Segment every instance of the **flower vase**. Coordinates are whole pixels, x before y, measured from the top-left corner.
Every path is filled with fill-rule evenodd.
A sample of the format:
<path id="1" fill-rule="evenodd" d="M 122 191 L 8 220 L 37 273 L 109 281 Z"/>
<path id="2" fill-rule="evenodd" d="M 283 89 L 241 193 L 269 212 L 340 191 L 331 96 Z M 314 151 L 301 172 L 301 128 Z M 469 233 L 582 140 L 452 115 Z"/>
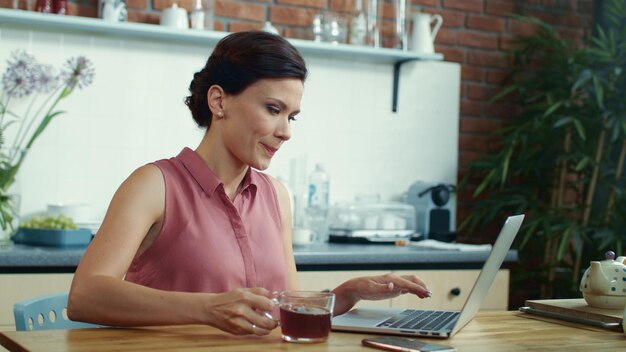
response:
<path id="1" fill-rule="evenodd" d="M 12 188 L 5 194 L 0 195 L 0 248 L 10 247 L 12 244 L 11 237 L 15 232 L 19 224 L 19 219 L 21 200 L 21 195 L 17 192 L 14 191 L 14 187 L 10 187 Z"/>
<path id="2" fill-rule="evenodd" d="M 21 203 L 21 189 L 19 179 L 17 176 L 19 167 L 23 158 L 27 152 L 23 149 L 3 149 L 0 150 L 0 248 L 8 247 L 12 245 L 11 237 L 17 229 L 19 222 Z M 19 161 L 17 165 L 14 162 Z"/>

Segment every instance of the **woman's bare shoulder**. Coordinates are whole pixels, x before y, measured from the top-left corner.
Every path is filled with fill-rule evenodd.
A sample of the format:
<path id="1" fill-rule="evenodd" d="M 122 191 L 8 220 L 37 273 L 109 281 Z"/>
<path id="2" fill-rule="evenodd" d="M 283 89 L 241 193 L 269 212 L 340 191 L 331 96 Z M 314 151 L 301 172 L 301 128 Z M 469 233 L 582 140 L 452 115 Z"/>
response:
<path id="1" fill-rule="evenodd" d="M 125 212 L 130 207 L 147 210 L 154 215 L 160 214 L 163 207 L 165 195 L 165 186 L 163 176 L 161 171 L 155 164 L 148 164 L 138 168 L 131 173 L 125 181 L 121 184 L 116 193 L 113 200 L 114 206 L 122 208 Z"/>
<path id="2" fill-rule="evenodd" d="M 156 165 L 152 164 L 146 164 L 134 170 L 121 185 L 120 189 L 130 188 L 136 191 L 143 189 L 150 190 L 150 189 L 154 190 L 154 187 L 163 188 L 164 182 L 163 175 L 161 171 Z"/>
<path id="3" fill-rule="evenodd" d="M 289 198 L 289 194 L 287 189 L 285 185 L 280 181 L 274 177 L 270 175 L 266 174 L 264 174 L 271 182 L 277 194 L 279 200 L 284 201 L 282 200 L 287 199 Z"/>

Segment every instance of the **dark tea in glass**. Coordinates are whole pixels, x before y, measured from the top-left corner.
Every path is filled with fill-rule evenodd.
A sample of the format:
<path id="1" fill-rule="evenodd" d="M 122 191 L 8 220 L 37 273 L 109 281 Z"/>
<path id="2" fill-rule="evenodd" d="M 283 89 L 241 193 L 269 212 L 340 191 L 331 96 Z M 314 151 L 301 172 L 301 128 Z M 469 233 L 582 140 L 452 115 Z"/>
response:
<path id="1" fill-rule="evenodd" d="M 311 339 L 307 342 L 323 341 L 327 339 L 331 326 L 331 313 L 325 309 L 316 307 L 296 306 L 281 306 L 280 313 L 283 338 L 288 339 L 296 338 L 297 339 Z"/>
<path id="2" fill-rule="evenodd" d="M 279 304 L 282 335 L 283 340 L 290 342 L 308 343 L 325 342 L 331 329 L 331 313 L 333 309 L 335 297 L 333 293 L 305 291 L 282 292 L 277 298 Z"/>

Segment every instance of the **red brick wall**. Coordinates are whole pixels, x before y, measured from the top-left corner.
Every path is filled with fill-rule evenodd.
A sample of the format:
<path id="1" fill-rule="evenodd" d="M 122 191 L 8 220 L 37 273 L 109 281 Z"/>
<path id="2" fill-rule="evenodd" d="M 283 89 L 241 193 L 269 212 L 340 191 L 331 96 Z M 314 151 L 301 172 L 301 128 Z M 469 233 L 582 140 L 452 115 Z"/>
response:
<path id="1" fill-rule="evenodd" d="M 462 73 L 459 138 L 459 180 L 463 177 L 465 169 L 469 162 L 478 158 L 487 151 L 487 142 L 489 133 L 502 126 L 507 117 L 515 110 L 515 106 L 504 102 L 490 104 L 486 102 L 501 88 L 501 83 L 507 72 L 506 50 L 512 48 L 512 38 L 517 35 L 528 35 L 533 33 L 534 27 L 511 17 L 515 14 L 531 15 L 555 25 L 564 37 L 580 41 L 591 33 L 593 14 L 593 0 L 526 0 L 522 1 L 506 0 L 412 0 L 412 4 L 422 4 L 422 12 L 440 13 L 445 19 L 436 41 L 436 51 L 443 53 L 447 61 L 454 61 L 462 64 Z M 473 201 L 470 193 L 474 190 L 469 189 L 458 194 L 457 215 L 457 223 L 460 223 L 471 210 Z"/>
<path id="2" fill-rule="evenodd" d="M 436 51 L 444 54 L 446 60 L 460 63 L 462 67 L 461 106 L 459 152 L 459 179 L 468 162 L 477 158 L 485 152 L 488 133 L 501 126 L 514 107 L 505 103 L 490 104 L 486 103 L 497 90 L 507 70 L 504 52 L 511 47 L 511 40 L 515 35 L 532 33 L 534 28 L 511 17 L 515 13 L 536 16 L 557 26 L 564 36 L 579 40 L 590 32 L 592 23 L 593 0 L 409 0 L 408 11 L 419 11 L 443 15 L 443 25 L 436 39 Z M 292 38 L 311 38 L 310 27 L 313 16 L 323 10 L 337 12 L 348 17 L 354 7 L 354 0 L 215 0 L 215 30 L 237 31 L 260 28 L 268 18 L 284 36 Z M 169 6 L 173 0 L 127 0 L 130 22 L 158 23 L 161 10 Z M 68 0 L 68 11 L 70 15 L 96 17 L 97 0 Z M 384 44 L 388 46 L 390 42 L 389 35 L 392 31 L 394 11 L 392 0 L 378 0 L 382 7 Z M 467 193 L 460 193 L 459 197 L 457 218 L 461 222 L 471 207 L 472 201 Z M 191 11 L 195 0 L 178 0 L 179 5 Z M 13 0 L 0 0 L 0 7 L 10 7 Z M 20 0 L 22 9 L 29 3 L 34 6 L 35 0 Z"/>

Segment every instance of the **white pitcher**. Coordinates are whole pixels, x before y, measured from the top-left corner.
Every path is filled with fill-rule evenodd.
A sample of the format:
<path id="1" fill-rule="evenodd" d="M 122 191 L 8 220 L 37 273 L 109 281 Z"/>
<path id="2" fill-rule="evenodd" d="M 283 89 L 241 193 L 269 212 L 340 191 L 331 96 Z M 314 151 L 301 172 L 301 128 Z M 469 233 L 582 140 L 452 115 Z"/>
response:
<path id="1" fill-rule="evenodd" d="M 127 15 L 126 0 L 99 0 L 98 16 L 106 21 L 119 22 L 123 22 L 127 20 Z"/>
<path id="2" fill-rule="evenodd" d="M 443 20 L 441 16 L 437 14 L 414 13 L 412 16 L 413 27 L 411 41 L 411 50 L 422 53 L 434 53 L 434 41 L 438 31 L 442 24 Z"/>

